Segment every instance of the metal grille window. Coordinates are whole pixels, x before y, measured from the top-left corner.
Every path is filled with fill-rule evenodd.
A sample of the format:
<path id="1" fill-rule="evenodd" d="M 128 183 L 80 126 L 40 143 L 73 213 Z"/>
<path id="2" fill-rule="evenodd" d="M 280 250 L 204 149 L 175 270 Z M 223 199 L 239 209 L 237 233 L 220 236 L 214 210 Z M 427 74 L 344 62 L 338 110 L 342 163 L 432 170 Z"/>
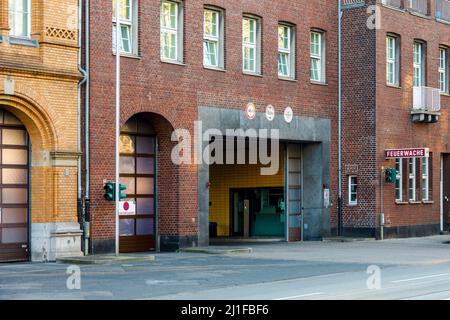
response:
<path id="1" fill-rule="evenodd" d="M 221 12 L 209 9 L 204 10 L 204 65 L 211 67 L 221 67 L 221 36 Z"/>
<path id="2" fill-rule="evenodd" d="M 324 82 L 324 50 L 323 35 L 321 32 L 313 31 L 310 36 L 310 53 L 311 65 L 310 80 L 318 82 Z"/>
<path id="3" fill-rule="evenodd" d="M 409 182 L 408 187 L 409 193 L 408 191 L 410 201 L 416 201 L 416 159 L 409 159 Z"/>
<path id="4" fill-rule="evenodd" d="M 31 0 L 9 0 L 9 14 L 10 34 L 11 36 L 22 37 L 30 37 L 31 33 Z"/>
<path id="5" fill-rule="evenodd" d="M 398 52 L 399 42 L 398 38 L 392 36 L 388 36 L 387 39 L 387 62 L 386 60 L 387 66 L 387 83 L 390 85 L 399 85 L 399 57 Z"/>
<path id="6" fill-rule="evenodd" d="M 181 28 L 180 23 L 180 3 L 171 1 L 162 1 L 161 6 L 161 58 L 165 60 L 178 61 L 180 60 L 180 32 Z"/>
<path id="7" fill-rule="evenodd" d="M 397 172 L 395 187 L 395 192 L 397 202 L 398 201 L 402 201 L 403 199 L 403 160 L 401 159 L 396 159 L 395 168 Z"/>
<path id="8" fill-rule="evenodd" d="M 425 65 L 423 59 L 424 61 L 424 46 L 423 44 L 419 42 L 415 42 L 414 45 L 414 86 L 417 87 L 424 86 L 424 80 L 425 72 L 424 67 Z"/>
<path id="9" fill-rule="evenodd" d="M 448 93 L 449 91 L 449 78 L 448 69 L 449 71 L 448 62 L 448 49 L 444 48 L 440 48 L 439 53 L 439 87 L 441 92 L 444 93 Z"/>
<path id="10" fill-rule="evenodd" d="M 422 158 L 422 200 L 425 201 L 429 201 L 430 199 L 430 194 L 429 189 L 430 191 L 430 186 L 429 171 L 430 173 L 429 166 L 429 158 Z"/>
<path id="11" fill-rule="evenodd" d="M 295 78 L 294 61 L 293 56 L 294 58 L 293 31 L 293 27 L 285 25 L 279 25 L 278 28 L 278 75 L 282 77 Z"/>
<path id="12" fill-rule="evenodd" d="M 120 39 L 121 37 L 120 49 L 122 53 L 130 54 L 133 53 L 133 0 L 119 0 L 119 4 L 120 12 L 119 10 L 120 28 Z M 113 50 L 115 53 L 116 47 L 116 34 L 117 30 L 115 9 L 116 5 L 116 0 L 113 0 Z"/>
<path id="13" fill-rule="evenodd" d="M 355 176 L 349 176 L 349 205 L 357 205 L 357 177 Z"/>
<path id="14" fill-rule="evenodd" d="M 259 50 L 258 47 L 259 37 L 258 33 L 259 27 L 258 28 L 259 20 L 255 18 L 245 17 L 243 19 L 243 72 L 258 73 L 259 71 L 259 60 L 258 54 Z"/>

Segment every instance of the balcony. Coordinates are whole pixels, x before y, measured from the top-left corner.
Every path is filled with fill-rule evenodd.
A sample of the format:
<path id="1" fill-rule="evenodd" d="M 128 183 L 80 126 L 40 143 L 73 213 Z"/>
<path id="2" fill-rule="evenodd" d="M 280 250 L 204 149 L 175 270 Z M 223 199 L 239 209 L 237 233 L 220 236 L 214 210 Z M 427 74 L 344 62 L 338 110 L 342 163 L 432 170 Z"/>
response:
<path id="1" fill-rule="evenodd" d="M 412 12 L 427 16 L 429 15 L 429 11 L 428 0 L 404 0 L 404 4 L 405 8 Z"/>
<path id="2" fill-rule="evenodd" d="M 448 0 L 436 0 L 436 18 L 443 21 L 450 23 L 450 1 Z"/>
<path id="3" fill-rule="evenodd" d="M 398 9 L 403 9 L 403 0 L 383 0 L 382 3 L 387 6 Z"/>
<path id="4" fill-rule="evenodd" d="M 417 123 L 436 123 L 439 119 L 441 107 L 441 97 L 439 89 L 427 87 L 413 87 L 413 107 L 411 112 L 412 118 L 412 122 Z"/>

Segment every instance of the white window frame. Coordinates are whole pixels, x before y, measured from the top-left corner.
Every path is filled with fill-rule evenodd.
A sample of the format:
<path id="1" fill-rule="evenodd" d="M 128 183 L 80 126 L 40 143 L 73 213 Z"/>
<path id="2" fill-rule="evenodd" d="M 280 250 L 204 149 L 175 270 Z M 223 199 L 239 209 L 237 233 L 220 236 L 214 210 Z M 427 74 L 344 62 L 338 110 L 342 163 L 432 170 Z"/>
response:
<path id="1" fill-rule="evenodd" d="M 425 47 L 424 43 L 417 41 L 414 42 L 413 59 L 413 84 L 416 88 L 417 87 L 425 86 L 425 63 L 424 59 L 425 55 Z"/>
<path id="2" fill-rule="evenodd" d="M 31 13 L 32 9 L 31 4 L 31 0 L 9 0 L 9 6 L 8 10 L 9 14 L 9 22 L 10 30 L 9 35 L 13 37 L 26 38 L 31 38 Z M 17 5 L 19 1 L 26 3 L 28 11 L 23 12 L 18 12 Z M 23 31 L 26 33 L 18 34 L 17 31 L 20 22 L 22 25 L 22 29 L 23 29 L 24 19 L 24 15 L 27 22 L 27 30 Z"/>
<path id="3" fill-rule="evenodd" d="M 386 81 L 388 85 L 396 86 L 400 86 L 399 53 L 399 38 L 395 36 L 389 35 L 386 38 Z M 391 76 L 390 67 L 392 67 L 392 79 Z M 392 55 L 391 53 L 392 50 Z"/>
<path id="4" fill-rule="evenodd" d="M 281 78 L 295 79 L 295 27 L 291 25 L 285 24 L 280 23 L 277 28 L 278 34 L 278 76 Z M 287 30 L 287 47 L 280 46 L 280 29 Z M 286 68 L 287 74 L 283 74 L 280 69 L 280 63 L 282 55 L 286 56 Z M 283 36 L 285 36 L 284 33 L 283 31 Z"/>
<path id="5" fill-rule="evenodd" d="M 417 200 L 416 185 L 417 159 L 415 158 L 411 158 L 413 159 L 409 159 L 408 166 L 408 175 L 409 173 L 408 180 L 408 195 L 409 201 L 413 201 L 413 202 Z"/>
<path id="6" fill-rule="evenodd" d="M 310 33 L 310 79 L 312 82 L 325 83 L 326 79 L 325 74 L 325 36 L 324 32 L 316 30 L 312 30 Z M 317 73 L 319 78 L 315 80 L 312 76 L 312 71 L 313 61 L 318 61 L 318 68 Z M 313 36 L 318 35 L 318 45 L 319 47 L 318 54 L 312 50 L 313 42 Z M 313 43 L 316 45 L 316 42 Z"/>
<path id="7" fill-rule="evenodd" d="M 121 33 L 121 54 L 130 55 L 137 55 L 137 0 L 129 0 L 130 10 L 130 18 L 120 18 L 120 22 L 121 28 L 126 28 L 128 34 L 129 50 L 127 51 L 124 50 L 124 46 L 126 39 L 122 37 L 122 30 Z M 116 43 L 115 45 L 116 37 L 116 27 L 115 4 L 115 0 L 112 0 L 113 4 L 112 33 L 113 37 L 112 46 L 113 53 L 117 52 L 116 51 Z"/>
<path id="8" fill-rule="evenodd" d="M 396 195 L 395 194 L 396 201 L 400 201 L 399 202 L 403 201 L 403 159 L 399 158 L 395 160 L 396 162 L 396 168 L 397 172 L 396 179 L 396 183 L 395 187 Z"/>
<path id="9" fill-rule="evenodd" d="M 203 32 L 203 63 L 204 67 L 208 68 L 223 69 L 224 67 L 224 28 L 223 11 L 215 8 L 205 7 L 204 10 L 203 25 L 204 23 Z M 210 12 L 217 15 L 216 30 L 216 35 L 206 34 L 206 13 Z M 216 44 L 216 64 L 208 64 L 206 56 L 207 56 L 206 44 L 207 42 Z"/>
<path id="10" fill-rule="evenodd" d="M 430 175 L 430 163 L 429 158 L 425 157 L 423 158 L 422 159 L 422 200 L 425 201 L 429 201 L 430 199 L 430 178 L 429 173 Z"/>
<path id="11" fill-rule="evenodd" d="M 161 39 L 160 44 L 160 58 L 162 61 L 183 63 L 183 2 L 181 1 L 162 0 L 160 10 L 160 35 Z M 163 35 L 168 34 L 175 35 L 175 57 L 173 58 L 164 56 L 164 52 L 162 43 Z M 165 26 L 164 27 L 163 10 L 164 4 L 171 4 L 175 5 L 175 17 L 176 15 L 175 23 L 175 27 Z"/>
<path id="12" fill-rule="evenodd" d="M 358 180 L 357 176 L 351 175 L 348 179 L 348 202 L 350 206 L 356 206 L 358 203 Z M 353 192 L 353 187 L 355 187 L 356 192 Z M 353 198 L 354 195 L 354 200 Z"/>
<path id="13" fill-rule="evenodd" d="M 440 47 L 439 50 L 439 70 L 438 68 L 439 76 L 439 88 L 441 93 L 449 93 L 449 49 L 444 47 Z"/>
<path id="14" fill-rule="evenodd" d="M 244 73 L 257 74 L 261 74 L 261 62 L 260 41 L 261 19 L 251 16 L 244 16 L 242 20 L 242 69 Z M 253 30 L 254 34 L 254 42 L 246 41 L 244 31 L 244 24 L 245 20 L 254 21 L 254 26 Z M 254 60 L 253 69 L 246 69 L 245 65 L 246 65 L 245 53 L 246 49 L 253 49 L 253 58 Z"/>

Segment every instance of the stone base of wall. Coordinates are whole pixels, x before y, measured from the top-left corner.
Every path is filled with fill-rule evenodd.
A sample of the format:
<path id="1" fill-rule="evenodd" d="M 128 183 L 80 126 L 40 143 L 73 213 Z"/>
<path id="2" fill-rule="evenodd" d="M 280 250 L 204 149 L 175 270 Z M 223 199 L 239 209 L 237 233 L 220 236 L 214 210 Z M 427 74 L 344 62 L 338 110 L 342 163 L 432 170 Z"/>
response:
<path id="1" fill-rule="evenodd" d="M 32 223 L 31 228 L 31 260 L 34 262 L 41 262 L 54 261 L 58 258 L 63 257 L 74 257 L 84 255 L 81 249 L 82 233 L 79 223 L 73 222 L 75 223 Z"/>
<path id="2" fill-rule="evenodd" d="M 417 225 L 407 226 L 385 227 L 384 230 L 384 239 L 401 238 L 425 237 L 428 236 L 437 235 L 441 232 L 439 224 L 433 224 L 429 225 Z M 372 238 L 381 239 L 381 235 L 380 228 L 343 228 L 343 236 L 348 237 L 353 237 Z M 337 229 L 332 229 L 332 234 L 337 234 Z"/>
<path id="3" fill-rule="evenodd" d="M 160 236 L 160 251 L 175 251 L 181 248 L 194 247 L 198 246 L 198 237 L 197 235 L 193 235 L 191 236 Z"/>

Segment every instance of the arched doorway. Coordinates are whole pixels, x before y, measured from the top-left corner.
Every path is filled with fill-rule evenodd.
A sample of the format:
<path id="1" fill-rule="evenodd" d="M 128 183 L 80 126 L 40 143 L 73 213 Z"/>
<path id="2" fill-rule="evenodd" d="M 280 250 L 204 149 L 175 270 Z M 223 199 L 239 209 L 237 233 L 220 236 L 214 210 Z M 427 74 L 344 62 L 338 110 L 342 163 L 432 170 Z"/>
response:
<path id="1" fill-rule="evenodd" d="M 144 115 L 135 115 L 121 128 L 120 147 L 120 182 L 126 186 L 127 201 L 134 201 L 136 204 L 136 213 L 128 215 L 120 215 L 119 229 L 120 235 L 120 251 L 124 253 L 129 252 L 141 252 L 155 250 L 156 246 L 156 201 L 155 197 L 156 173 L 156 134 L 150 123 L 146 119 Z"/>
<path id="2" fill-rule="evenodd" d="M 14 115 L 7 111 L 0 108 L 0 261 L 28 261 L 29 225 L 29 140 L 26 128 Z"/>

